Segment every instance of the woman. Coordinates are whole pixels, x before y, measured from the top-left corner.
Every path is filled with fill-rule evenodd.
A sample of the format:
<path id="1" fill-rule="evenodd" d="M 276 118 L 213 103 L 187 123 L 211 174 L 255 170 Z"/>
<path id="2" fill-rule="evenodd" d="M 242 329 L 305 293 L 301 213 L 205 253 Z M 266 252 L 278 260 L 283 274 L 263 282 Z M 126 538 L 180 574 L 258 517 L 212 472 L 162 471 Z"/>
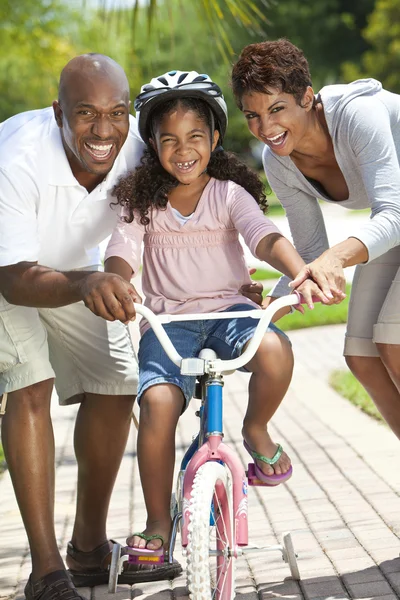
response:
<path id="1" fill-rule="evenodd" d="M 343 85 L 326 86 L 315 96 L 312 88 L 308 64 L 301 50 L 285 39 L 249 45 L 244 48 L 232 72 L 232 86 L 238 105 L 246 117 L 251 133 L 265 144 L 263 163 L 269 182 L 286 211 L 295 245 L 307 264 L 290 285 L 296 288 L 307 276 L 315 280 L 331 303 L 343 301 L 345 287 L 343 268 L 357 264 L 350 302 L 344 352 L 348 366 L 365 388 L 396 435 L 400 438 L 400 169 L 400 97 L 387 91 L 375 79 L 366 79 Z M 354 235 L 329 249 L 323 217 L 317 198 L 351 209 L 371 208 L 371 221 L 354 231 Z M 288 293 L 288 280 L 283 277 L 272 292 L 273 298 Z"/>

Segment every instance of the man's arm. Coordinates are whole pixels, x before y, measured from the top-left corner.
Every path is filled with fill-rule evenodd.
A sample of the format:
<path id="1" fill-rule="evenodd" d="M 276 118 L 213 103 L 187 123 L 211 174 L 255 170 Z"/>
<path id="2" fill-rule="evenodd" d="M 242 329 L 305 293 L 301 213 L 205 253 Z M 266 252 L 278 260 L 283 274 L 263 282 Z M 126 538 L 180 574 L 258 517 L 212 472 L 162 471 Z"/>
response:
<path id="1" fill-rule="evenodd" d="M 77 271 L 60 272 L 34 263 L 23 262 L 0 268 L 0 292 L 10 304 L 43 308 L 53 308 L 63 306 L 81 301 L 95 314 L 109 321 L 120 320 L 125 322 L 136 316 L 132 303 L 141 301 L 134 287 L 118 275 L 110 273 Z"/>

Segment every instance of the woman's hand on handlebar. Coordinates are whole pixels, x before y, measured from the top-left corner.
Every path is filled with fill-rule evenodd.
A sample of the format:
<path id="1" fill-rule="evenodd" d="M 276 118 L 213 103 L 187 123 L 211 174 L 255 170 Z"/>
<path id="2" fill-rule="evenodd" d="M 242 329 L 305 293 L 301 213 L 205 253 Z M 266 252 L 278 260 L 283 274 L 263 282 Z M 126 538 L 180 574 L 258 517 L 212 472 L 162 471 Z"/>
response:
<path id="1" fill-rule="evenodd" d="M 332 250 L 327 250 L 317 259 L 302 268 L 294 280 L 288 285 L 301 293 L 303 293 L 300 287 L 307 279 L 311 279 L 317 285 L 319 292 L 312 292 L 320 298 L 324 304 L 337 304 L 343 301 L 346 296 L 345 291 L 346 282 L 341 261 L 336 256 Z M 306 300 L 311 300 L 309 294 L 307 294 Z"/>

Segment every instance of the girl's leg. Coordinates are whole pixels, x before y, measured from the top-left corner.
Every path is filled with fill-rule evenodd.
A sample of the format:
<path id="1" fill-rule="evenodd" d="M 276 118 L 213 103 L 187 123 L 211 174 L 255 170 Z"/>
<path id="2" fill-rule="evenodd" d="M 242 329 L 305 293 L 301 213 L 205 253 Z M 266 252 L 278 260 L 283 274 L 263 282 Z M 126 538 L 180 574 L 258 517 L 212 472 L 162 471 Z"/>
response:
<path id="1" fill-rule="evenodd" d="M 254 451 L 268 458 L 272 458 L 276 452 L 277 446 L 268 433 L 268 424 L 285 395 L 291 380 L 293 365 L 293 355 L 289 341 L 284 337 L 274 332 L 267 332 L 256 354 L 246 367 L 252 374 L 249 385 L 249 401 L 243 424 L 242 434 L 249 447 Z M 291 462 L 284 451 L 278 461 L 272 466 L 257 460 L 257 465 L 266 475 L 283 474 L 289 470 Z"/>
<path id="2" fill-rule="evenodd" d="M 171 528 L 170 501 L 172 490 L 175 459 L 175 437 L 176 427 L 184 405 L 184 397 L 180 388 L 172 384 L 159 384 L 148 388 L 143 394 L 140 401 L 140 418 L 137 445 L 138 461 L 147 514 L 146 528 L 143 533 L 147 535 L 161 535 L 167 544 Z M 126 540 L 129 546 L 146 547 L 150 549 L 159 549 L 163 543 L 158 539 L 147 542 L 137 536 L 132 536 Z"/>

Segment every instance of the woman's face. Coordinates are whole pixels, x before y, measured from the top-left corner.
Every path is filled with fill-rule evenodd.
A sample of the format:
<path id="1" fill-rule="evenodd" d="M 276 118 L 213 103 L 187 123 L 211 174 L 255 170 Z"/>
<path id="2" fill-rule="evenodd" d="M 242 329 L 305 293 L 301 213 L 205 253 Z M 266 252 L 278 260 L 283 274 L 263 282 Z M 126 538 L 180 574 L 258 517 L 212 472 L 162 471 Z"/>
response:
<path id="1" fill-rule="evenodd" d="M 242 95 L 242 111 L 246 118 L 250 132 L 258 139 L 269 146 L 273 152 L 281 156 L 288 156 L 300 146 L 307 129 L 309 111 L 312 107 L 314 95 L 311 86 L 306 90 L 300 106 L 296 101 L 295 97 L 291 94 L 285 93 L 277 89 L 269 89 L 270 93 L 256 92 Z"/>

